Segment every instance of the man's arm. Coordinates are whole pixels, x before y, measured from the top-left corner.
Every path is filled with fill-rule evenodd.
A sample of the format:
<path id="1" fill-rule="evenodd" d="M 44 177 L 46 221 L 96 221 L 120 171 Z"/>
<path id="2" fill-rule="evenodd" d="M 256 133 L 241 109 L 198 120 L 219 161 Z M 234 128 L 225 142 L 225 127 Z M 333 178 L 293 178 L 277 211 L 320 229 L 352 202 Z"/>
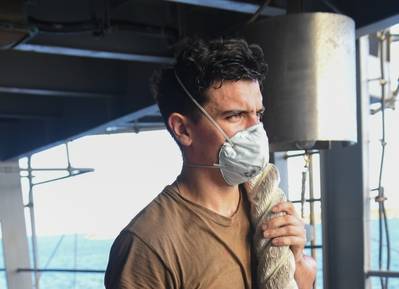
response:
<path id="1" fill-rule="evenodd" d="M 140 239 L 131 232 L 122 231 L 112 245 L 104 281 L 105 287 L 107 289 L 167 289 L 175 287 L 171 272 L 167 268 L 158 255 L 147 245 Z"/>
<path id="2" fill-rule="evenodd" d="M 272 212 L 277 213 L 283 212 L 286 214 L 274 218 L 266 222 L 262 227 L 264 234 L 266 238 L 272 239 L 272 244 L 276 246 L 290 246 L 292 252 L 295 258 L 296 266 L 294 277 L 297 283 L 299 289 L 311 289 L 314 283 L 316 275 L 316 261 L 311 257 L 302 255 L 306 241 L 304 223 L 297 213 L 292 203 L 288 202 L 282 202 L 273 207 Z"/>
<path id="3" fill-rule="evenodd" d="M 317 269 L 316 266 L 316 262 L 313 258 L 309 256 L 304 255 L 298 260 L 296 260 L 296 268 L 294 276 L 298 286 L 298 288 L 302 289 L 303 288 L 312 288 L 314 284 Z"/>

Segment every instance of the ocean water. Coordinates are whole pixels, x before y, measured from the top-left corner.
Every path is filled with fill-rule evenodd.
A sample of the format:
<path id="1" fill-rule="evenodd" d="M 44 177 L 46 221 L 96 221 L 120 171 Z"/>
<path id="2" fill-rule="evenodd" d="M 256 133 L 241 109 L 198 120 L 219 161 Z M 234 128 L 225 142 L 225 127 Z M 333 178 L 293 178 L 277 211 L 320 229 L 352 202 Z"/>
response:
<path id="1" fill-rule="evenodd" d="M 109 251 L 111 247 L 113 240 L 98 240 L 82 235 L 66 235 L 66 236 L 38 237 L 39 267 L 51 269 L 55 268 L 70 269 L 84 269 L 105 270 L 108 258 Z M 104 288 L 103 283 L 103 274 L 99 273 L 64 273 L 42 272 L 40 278 L 40 289 L 95 289 Z M 0 289 L 6 288 L 5 276 L 5 272 L 0 272 Z M 1 250 L 2 246 L 0 246 L 0 268 L 4 268 L 2 254 Z"/>
<path id="2" fill-rule="evenodd" d="M 100 240 L 94 239 L 81 235 L 67 235 L 65 236 L 42 237 L 38 238 L 39 254 L 39 268 L 45 268 L 90 269 L 105 270 L 108 258 L 109 251 L 112 244 L 113 240 Z M 46 272 L 41 274 L 40 279 L 40 289 L 99 289 L 104 288 L 103 283 L 103 274 L 97 273 L 58 273 Z M 391 238 L 391 270 L 395 271 L 399 271 L 399 219 L 390 219 L 389 223 Z M 371 226 L 371 233 L 373 237 L 371 241 L 371 269 L 378 270 L 378 221 L 372 221 Z M 322 288 L 322 259 L 321 250 L 318 250 L 317 259 L 319 269 L 316 284 L 318 289 Z M 399 289 L 399 278 L 392 278 L 389 282 L 389 289 Z M 0 271 L 0 289 L 6 289 L 5 272 Z M 372 289 L 380 289 L 379 278 L 372 278 Z M 4 264 L 2 246 L 0 246 L 0 268 L 4 268 Z M 320 227 L 318 227 L 318 240 L 320 240 Z"/>

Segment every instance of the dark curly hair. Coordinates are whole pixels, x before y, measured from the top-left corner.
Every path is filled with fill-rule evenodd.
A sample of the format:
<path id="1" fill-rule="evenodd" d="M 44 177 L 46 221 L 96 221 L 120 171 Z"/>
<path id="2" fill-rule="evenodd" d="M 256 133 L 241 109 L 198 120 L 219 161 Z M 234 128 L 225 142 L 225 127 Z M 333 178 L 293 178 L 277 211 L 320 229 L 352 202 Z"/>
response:
<path id="1" fill-rule="evenodd" d="M 218 39 L 210 41 L 206 41 L 201 39 L 188 39 L 183 42 L 182 48 L 176 57 L 177 61 L 174 67 L 162 69 L 155 72 L 151 81 L 151 89 L 160 109 L 161 114 L 168 129 L 170 132 L 167 122 L 171 113 L 177 112 L 187 116 L 195 122 L 199 119 L 201 113 L 185 93 L 176 80 L 175 73 L 176 73 L 195 99 L 203 106 L 208 100 L 207 89 L 212 86 L 221 87 L 224 80 L 257 80 L 261 86 L 267 71 L 267 66 L 265 62 L 262 49 L 257 45 L 250 45 L 243 39 Z"/>

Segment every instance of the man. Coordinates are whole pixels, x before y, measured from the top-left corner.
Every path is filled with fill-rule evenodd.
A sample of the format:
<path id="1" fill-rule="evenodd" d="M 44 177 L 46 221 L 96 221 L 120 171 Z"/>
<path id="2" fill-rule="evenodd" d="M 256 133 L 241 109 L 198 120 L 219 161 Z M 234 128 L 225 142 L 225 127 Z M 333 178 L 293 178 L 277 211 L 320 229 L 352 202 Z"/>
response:
<path id="1" fill-rule="evenodd" d="M 260 88 L 266 72 L 262 49 L 255 45 L 249 45 L 243 40 L 230 39 L 206 42 L 201 40 L 188 41 L 178 55 L 176 64 L 173 68 L 163 70 L 153 82 L 154 93 L 167 128 L 181 149 L 183 158 L 183 169 L 173 184 L 168 186 L 122 231 L 113 244 L 105 278 L 106 289 L 163 288 L 233 289 L 255 288 L 253 273 L 254 262 L 251 247 L 252 232 L 248 216 L 248 202 L 242 184 L 261 171 L 268 162 L 267 139 L 261 120 L 264 110 Z M 315 260 L 303 255 L 305 241 L 304 226 L 291 203 L 280 203 L 273 209 L 276 213 L 285 212 L 284 216 L 276 217 L 264 225 L 264 234 L 276 246 L 290 246 L 296 261 L 295 279 L 300 289 L 310 289 L 315 279 Z"/>

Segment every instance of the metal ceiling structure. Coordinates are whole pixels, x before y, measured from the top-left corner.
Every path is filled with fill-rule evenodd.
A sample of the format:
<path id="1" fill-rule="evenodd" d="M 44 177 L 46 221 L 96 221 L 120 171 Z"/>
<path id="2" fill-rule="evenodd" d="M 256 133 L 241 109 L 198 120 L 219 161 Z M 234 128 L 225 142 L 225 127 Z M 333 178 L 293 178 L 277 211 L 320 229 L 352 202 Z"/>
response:
<path id="1" fill-rule="evenodd" d="M 29 288 L 31 275 L 22 272 L 38 271 L 35 264 L 30 268 L 29 256 L 18 162 L 18 158 L 87 134 L 130 132 L 164 128 L 158 110 L 150 94 L 149 81 L 154 69 L 174 63 L 174 53 L 181 39 L 187 36 L 197 36 L 208 38 L 230 35 L 244 26 L 262 4 L 267 3 L 259 19 L 291 13 L 320 11 L 346 14 L 355 20 L 357 36 L 373 33 L 399 22 L 399 6 L 396 0 L 373 1 L 369 0 L 244 0 L 163 0 L 0 0 L 0 221 L 3 227 L 6 258 L 5 266 L 9 277 L 9 288 Z M 358 143 L 348 148 L 335 146 L 321 153 L 323 232 L 323 252 L 324 288 L 369 288 L 370 277 L 393 272 L 369 272 L 368 247 L 367 215 L 369 198 L 367 121 L 369 95 L 365 85 L 369 79 L 364 59 L 377 48 L 364 37 L 357 41 L 357 96 Z M 277 161 L 283 180 L 287 181 L 288 172 L 286 158 Z M 2 160 L 13 160 L 3 164 Z"/>
<path id="2" fill-rule="evenodd" d="M 186 36 L 216 37 L 231 33 L 232 29 L 240 29 L 264 1 L 234 0 L 172 0 L 166 1 L 144 0 L 111 0 L 105 1 L 83 0 L 54 1 L 50 0 L 1 0 L 0 5 L 0 101 L 0 160 L 13 159 L 89 133 L 110 133 L 120 131 L 138 131 L 142 129 L 161 128 L 162 123 L 150 93 L 148 81 L 155 68 L 173 63 L 174 50 L 180 39 Z M 261 17 L 270 17 L 299 11 L 298 4 L 302 4 L 300 10 L 308 12 L 317 11 L 340 12 L 355 19 L 358 36 L 366 34 L 399 22 L 399 6 L 395 0 L 377 1 L 368 0 L 294 1 L 274 0 L 264 9 Z"/>

